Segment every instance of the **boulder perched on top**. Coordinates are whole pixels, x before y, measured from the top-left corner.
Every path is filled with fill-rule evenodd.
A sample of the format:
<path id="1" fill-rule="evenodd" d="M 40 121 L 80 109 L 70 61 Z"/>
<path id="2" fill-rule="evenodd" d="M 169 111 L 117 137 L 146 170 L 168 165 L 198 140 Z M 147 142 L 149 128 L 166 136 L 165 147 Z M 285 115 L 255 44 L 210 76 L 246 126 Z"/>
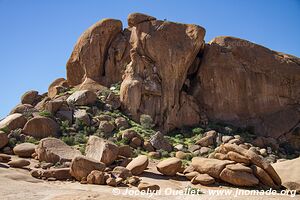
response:
<path id="1" fill-rule="evenodd" d="M 63 78 L 59 78 L 55 80 L 49 85 L 48 90 L 48 97 L 53 98 L 57 95 L 59 94 L 69 87 L 67 80 L 66 80 Z"/>
<path id="2" fill-rule="evenodd" d="M 29 120 L 25 125 L 22 131 L 25 134 L 31 136 L 35 138 L 45 138 L 51 136 L 57 136 L 58 132 L 59 134 L 60 129 L 59 125 L 52 119 L 47 117 L 39 116 L 38 116 Z"/>
<path id="3" fill-rule="evenodd" d="M 13 149 L 14 154 L 18 155 L 19 157 L 30 158 L 35 151 L 36 145 L 31 143 L 23 143 L 16 145 Z"/>
<path id="4" fill-rule="evenodd" d="M 122 34 L 122 23 L 120 20 L 110 19 L 103 19 L 90 27 L 82 34 L 78 40 L 70 57 L 67 64 L 67 77 L 68 83 L 72 86 L 79 85 L 84 82 L 85 78 L 91 79 L 97 82 L 99 82 L 106 77 L 106 68 L 105 64 L 108 52 L 112 55 L 112 59 L 116 58 L 108 51 L 112 51 L 109 47 L 115 40 L 119 40 L 113 44 L 114 46 L 121 50 L 119 54 L 122 58 L 122 54 L 125 50 L 127 45 L 126 38 L 124 43 L 122 41 L 124 37 Z M 113 78 L 113 74 L 106 78 Z M 117 44 L 121 44 L 120 48 Z M 122 44 L 125 46 L 123 48 Z"/>
<path id="5" fill-rule="evenodd" d="M 225 167 L 229 164 L 233 164 L 235 162 L 231 161 L 225 160 L 212 159 L 210 158 L 194 157 L 192 160 L 192 166 L 195 170 L 196 171 L 202 174 L 207 174 L 215 178 L 220 178 L 220 174 Z"/>
<path id="6" fill-rule="evenodd" d="M 94 104 L 97 100 L 97 96 L 94 92 L 87 90 L 80 90 L 82 91 L 77 91 L 72 94 L 72 95 L 67 98 L 67 102 L 69 105 L 73 105 L 82 106 L 90 105 Z"/>
<path id="7" fill-rule="evenodd" d="M 86 147 L 85 153 L 87 157 L 92 158 L 96 160 L 105 164 L 105 165 L 109 165 L 113 163 L 117 157 L 118 155 L 119 150 L 118 146 L 113 143 L 103 139 L 96 136 L 90 136 L 88 141 Z"/>
<path id="8" fill-rule="evenodd" d="M 23 128 L 27 121 L 27 120 L 23 115 L 19 113 L 15 113 L 8 116 L 1 121 L 0 122 L 0 129 L 8 129 L 8 131 L 13 130 L 19 128 Z"/>
<path id="9" fill-rule="evenodd" d="M 35 106 L 40 100 L 41 102 L 42 97 L 38 94 L 38 91 L 32 90 L 30 91 L 28 91 L 22 95 L 21 99 L 21 103 L 24 104 L 29 104 L 33 106 Z"/>
<path id="10" fill-rule="evenodd" d="M 94 159 L 83 156 L 77 156 L 72 160 L 70 172 L 73 177 L 80 181 L 83 179 L 81 178 L 86 178 L 92 171 L 96 170 L 100 171 L 104 171 L 105 167 L 105 164 Z"/>
<path id="11" fill-rule="evenodd" d="M 133 27 L 131 31 L 131 41 L 132 47 L 130 51 L 131 62 L 127 66 L 122 84 L 121 83 L 120 97 L 122 104 L 131 114 L 134 120 L 138 121 L 141 114 L 145 114 L 150 115 L 155 123 L 167 131 L 176 127 L 181 127 L 184 125 L 194 125 L 199 123 L 200 119 L 199 112 L 199 108 L 194 98 L 182 90 L 184 86 L 189 70 L 198 53 L 204 47 L 204 41 L 205 29 L 199 26 L 190 24 L 182 24 L 157 20 L 153 17 L 139 13 L 135 13 L 128 16 L 128 24 Z"/>
<path id="12" fill-rule="evenodd" d="M 80 151 L 75 149 L 74 148 L 69 146 L 62 141 L 58 139 L 54 138 L 46 138 L 41 140 L 39 144 L 36 148 L 36 151 L 39 161 L 43 161 L 56 164 L 54 163 L 61 162 L 59 163 L 70 162 L 74 158 L 81 155 Z"/>

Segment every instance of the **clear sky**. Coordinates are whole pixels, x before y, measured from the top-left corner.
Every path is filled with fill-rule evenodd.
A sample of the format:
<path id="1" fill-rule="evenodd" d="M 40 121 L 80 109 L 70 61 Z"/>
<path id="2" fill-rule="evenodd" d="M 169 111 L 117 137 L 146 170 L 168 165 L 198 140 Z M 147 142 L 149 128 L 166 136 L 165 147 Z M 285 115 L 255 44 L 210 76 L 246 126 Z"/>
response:
<path id="1" fill-rule="evenodd" d="M 65 65 L 76 41 L 82 32 L 95 22 L 103 18 L 112 18 L 121 19 L 125 28 L 127 25 L 126 18 L 129 13 L 140 12 L 148 14 L 160 19 L 185 23 L 194 23 L 202 26 L 207 30 L 205 40 L 208 41 L 217 36 L 228 35 L 243 38 L 268 47 L 274 50 L 283 52 L 300 57 L 300 0 L 171 0 L 81 0 L 0 0 L 0 67 L 1 71 L 0 84 L 0 118 L 4 117 L 20 100 L 20 96 L 26 91 L 33 89 L 46 93 L 49 84 L 58 77 L 65 77 L 66 72 Z"/>

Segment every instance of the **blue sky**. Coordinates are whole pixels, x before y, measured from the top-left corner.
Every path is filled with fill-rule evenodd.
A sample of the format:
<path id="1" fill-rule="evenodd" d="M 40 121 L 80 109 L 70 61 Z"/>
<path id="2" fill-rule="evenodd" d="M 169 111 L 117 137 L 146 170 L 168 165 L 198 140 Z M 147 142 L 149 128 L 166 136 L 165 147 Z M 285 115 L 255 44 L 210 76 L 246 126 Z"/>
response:
<path id="1" fill-rule="evenodd" d="M 103 18 L 114 18 L 123 20 L 123 27 L 127 26 L 126 18 L 129 13 L 136 12 L 146 13 L 160 19 L 185 23 L 194 23 L 202 26 L 207 30 L 205 40 L 208 41 L 217 36 L 228 35 L 243 38 L 268 47 L 274 50 L 283 52 L 300 57 L 300 0 L 294 0 L 204 0 L 125 0 L 108 0 L 104 1 L 96 0 L 87 0 L 83 1 L 75 0 L 18 0 L 0 0 L 0 67 L 1 71 L 0 84 L 0 118 L 4 117 L 20 100 L 20 96 L 26 91 L 33 89 L 46 93 L 49 84 L 58 77 L 65 77 L 65 65 L 76 41 L 82 32 L 95 22 Z"/>

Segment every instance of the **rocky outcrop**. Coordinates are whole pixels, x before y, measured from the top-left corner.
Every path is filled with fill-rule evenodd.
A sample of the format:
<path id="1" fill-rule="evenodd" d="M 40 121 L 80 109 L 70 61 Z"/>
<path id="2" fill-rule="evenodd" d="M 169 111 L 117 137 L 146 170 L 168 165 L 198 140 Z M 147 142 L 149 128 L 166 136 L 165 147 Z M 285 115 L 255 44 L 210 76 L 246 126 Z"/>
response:
<path id="1" fill-rule="evenodd" d="M 121 94 L 120 98 L 124 108 L 129 111 L 133 118 L 138 121 L 141 114 L 146 114 L 150 115 L 156 124 L 168 130 L 185 125 L 193 125 L 199 123 L 200 119 L 199 114 L 199 109 L 192 96 L 188 95 L 183 89 L 187 77 L 188 71 L 196 56 L 203 46 L 204 42 L 203 40 L 205 33 L 204 28 L 194 25 L 182 24 L 165 21 L 161 21 L 149 16 L 135 13 L 128 16 L 128 23 L 132 26 L 130 42 L 131 46 L 130 55 L 131 61 L 127 66 L 121 88 Z"/>
<path id="2" fill-rule="evenodd" d="M 109 82 L 117 80 L 121 77 L 123 65 L 126 65 L 127 55 L 129 50 L 127 49 L 128 33 L 127 31 L 122 32 L 122 24 L 120 20 L 110 19 L 103 19 L 93 25 L 82 34 L 78 40 L 70 57 L 67 64 L 67 78 L 68 82 L 72 87 L 83 83 L 86 78 L 90 79 L 102 84 L 107 85 L 106 81 Z M 114 77 L 115 73 L 120 74 Z"/>
<path id="3" fill-rule="evenodd" d="M 204 109 L 210 120 L 224 121 L 235 124 L 239 126 L 254 126 L 257 134 L 277 138 L 293 129 L 300 121 L 299 103 L 300 97 L 300 59 L 289 55 L 276 52 L 248 41 L 232 37 L 217 37 L 206 45 L 202 59 L 192 91 L 193 95 Z"/>

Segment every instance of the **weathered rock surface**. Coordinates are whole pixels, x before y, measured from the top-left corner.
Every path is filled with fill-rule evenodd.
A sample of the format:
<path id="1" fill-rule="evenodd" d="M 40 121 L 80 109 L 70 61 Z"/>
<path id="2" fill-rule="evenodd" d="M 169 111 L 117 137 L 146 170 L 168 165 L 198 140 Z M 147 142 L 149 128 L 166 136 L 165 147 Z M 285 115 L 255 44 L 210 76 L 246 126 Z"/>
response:
<path id="1" fill-rule="evenodd" d="M 22 143 L 17 145 L 13 148 L 14 155 L 15 154 L 19 156 L 19 157 L 30 158 L 31 158 L 32 154 L 36 152 L 35 151 L 36 145 L 31 143 Z"/>
<path id="2" fill-rule="evenodd" d="M 70 173 L 70 168 L 54 168 L 56 169 L 51 169 L 45 170 L 35 169 L 31 171 L 31 175 L 36 178 L 43 178 L 43 177 L 48 179 L 51 178 L 55 178 L 57 180 L 71 180 L 72 178 L 71 174 Z"/>
<path id="3" fill-rule="evenodd" d="M 191 179 L 191 183 L 196 184 L 206 185 L 210 185 L 214 183 L 215 181 L 215 179 L 209 175 L 207 174 L 199 174 L 197 175 Z"/>
<path id="4" fill-rule="evenodd" d="M 158 185 L 145 182 L 141 182 L 140 184 L 139 182 L 138 189 L 140 191 L 150 192 L 154 192 L 161 189 L 160 188 Z"/>
<path id="5" fill-rule="evenodd" d="M 57 136 L 57 135 L 59 132 L 60 131 L 59 126 L 53 119 L 46 117 L 41 116 L 37 116 L 29 120 L 25 125 L 22 132 L 27 135 L 34 136 L 32 137 L 39 138 L 45 138 L 51 136 Z"/>
<path id="6" fill-rule="evenodd" d="M 176 158 L 168 158 L 158 163 L 156 167 L 159 172 L 163 174 L 168 176 L 172 176 L 176 175 L 177 172 L 179 172 L 182 166 L 182 161 L 180 159 Z"/>
<path id="7" fill-rule="evenodd" d="M 216 37 L 206 45 L 193 90 L 193 96 L 197 99 L 198 103 L 206 109 L 209 119 L 223 121 L 233 123 L 239 126 L 254 126 L 257 133 L 276 138 L 288 132 L 299 123 L 300 117 L 299 107 L 300 91 L 300 59 L 289 55 L 276 52 L 248 41 L 232 37 Z"/>
<path id="8" fill-rule="evenodd" d="M 39 160 L 39 161 L 43 161 L 53 163 L 61 162 L 59 163 L 70 162 L 74 158 L 81 155 L 80 151 L 77 150 L 69 146 L 62 141 L 58 139 L 54 138 L 44 138 L 46 139 L 42 139 L 36 149 L 37 156 Z"/>
<path id="9" fill-rule="evenodd" d="M 94 104 L 97 100 L 97 96 L 94 92 L 87 90 L 80 90 L 75 92 L 70 96 L 67 98 L 67 102 L 69 105 L 73 105 L 82 106 L 90 105 Z"/>
<path id="10" fill-rule="evenodd" d="M 64 89 L 68 88 L 69 86 L 67 80 L 66 80 L 63 78 L 59 78 L 55 80 L 49 85 L 48 90 L 48 97 L 53 98 L 57 95 L 64 91 Z"/>
<path id="11" fill-rule="evenodd" d="M 113 163 L 117 157 L 118 155 L 119 150 L 118 146 L 111 142 L 105 140 L 96 136 L 90 136 L 86 147 L 85 153 L 87 157 L 92 158 L 96 160 L 105 164 L 105 165 L 109 165 Z"/>
<path id="12" fill-rule="evenodd" d="M 221 160 L 206 158 L 198 157 L 194 157 L 192 160 L 192 166 L 195 170 L 196 171 L 202 174 L 207 174 L 215 178 L 219 178 L 221 172 L 228 164 L 232 164 L 235 162 L 226 160 Z"/>
<path id="13" fill-rule="evenodd" d="M 149 163 L 148 157 L 144 155 L 141 155 L 137 157 L 132 160 L 126 167 L 126 168 L 130 170 L 133 175 L 140 175 L 147 167 Z"/>
<path id="14" fill-rule="evenodd" d="M 172 145 L 170 143 L 164 136 L 164 135 L 159 131 L 151 137 L 150 140 L 151 145 L 157 150 L 163 150 L 169 152 L 173 151 L 172 150 Z"/>
<path id="15" fill-rule="evenodd" d="M 121 88 L 120 96 L 123 106 L 130 112 L 134 119 L 138 121 L 141 114 L 147 114 L 151 116 L 155 123 L 167 130 L 184 125 L 192 125 L 197 124 L 200 120 L 198 106 L 192 96 L 188 95 L 183 89 L 189 68 L 198 53 L 203 46 L 204 40 L 205 30 L 200 26 L 161 21 L 149 16 L 137 13 L 128 16 L 128 23 L 132 26 L 130 42 L 131 46 L 130 55 L 131 61 L 127 66 Z M 172 73 L 172 78 L 169 77 Z"/>
<path id="16" fill-rule="evenodd" d="M 90 158 L 83 156 L 77 156 L 72 160 L 70 172 L 73 177 L 80 181 L 83 179 L 81 178 L 86 178 L 93 170 L 104 171 L 105 167 L 105 164 L 91 158 Z"/>
<path id="17" fill-rule="evenodd" d="M 2 131 L 0 131 L 0 149 L 4 147 L 8 144 L 8 138 L 7 134 Z"/>
<path id="18" fill-rule="evenodd" d="M 234 171 L 227 168 L 223 169 L 220 175 L 220 179 L 224 181 L 232 184 L 238 186 L 253 186 L 258 184 L 259 182 L 259 180 L 252 174 L 247 172 L 241 171 Z"/>
<path id="19" fill-rule="evenodd" d="M 16 106 L 11 110 L 10 114 L 20 113 L 23 114 L 34 111 L 35 110 L 33 106 L 29 104 L 20 104 Z"/>
<path id="20" fill-rule="evenodd" d="M 298 193 L 300 193 L 300 175 L 299 177 L 300 171 L 300 167 L 299 169 L 300 163 L 300 158 L 296 158 L 296 159 L 286 161 L 277 163 L 275 163 L 272 165 L 276 171 L 279 175 L 282 181 L 282 185 L 291 190 L 297 190 Z"/>
<path id="21" fill-rule="evenodd" d="M 78 40 L 70 57 L 67 64 L 67 78 L 68 82 L 71 86 L 75 86 L 80 84 L 87 78 L 91 79 L 97 82 L 100 82 L 101 78 L 106 75 L 105 64 L 108 55 L 112 55 L 108 53 L 110 45 L 117 36 L 121 41 L 123 37 L 118 35 L 122 32 L 122 24 L 120 20 L 110 19 L 103 19 L 93 25 L 89 28 L 82 34 Z M 122 52 L 119 53 L 122 55 Z M 124 52 L 124 46 L 123 49 Z"/>
<path id="22" fill-rule="evenodd" d="M 19 128 L 23 128 L 27 121 L 25 117 L 21 114 L 20 113 L 16 113 L 8 116 L 1 121 L 0 122 L 0 129 L 8 129 L 8 131 L 13 130 Z"/>
<path id="23" fill-rule="evenodd" d="M 13 160 L 8 162 L 8 165 L 11 167 L 18 168 L 22 168 L 31 164 L 30 163 L 28 160 L 23 159 L 19 159 L 17 160 Z"/>
<path id="24" fill-rule="evenodd" d="M 101 171 L 95 170 L 93 170 L 87 177 L 87 183 L 90 184 L 104 185 L 106 182 L 105 173 Z"/>
<path id="25" fill-rule="evenodd" d="M 38 93 L 38 91 L 30 90 L 32 91 L 28 91 L 22 95 L 21 99 L 21 103 L 24 104 L 29 104 L 33 106 L 34 106 L 41 100 L 41 96 Z"/>

